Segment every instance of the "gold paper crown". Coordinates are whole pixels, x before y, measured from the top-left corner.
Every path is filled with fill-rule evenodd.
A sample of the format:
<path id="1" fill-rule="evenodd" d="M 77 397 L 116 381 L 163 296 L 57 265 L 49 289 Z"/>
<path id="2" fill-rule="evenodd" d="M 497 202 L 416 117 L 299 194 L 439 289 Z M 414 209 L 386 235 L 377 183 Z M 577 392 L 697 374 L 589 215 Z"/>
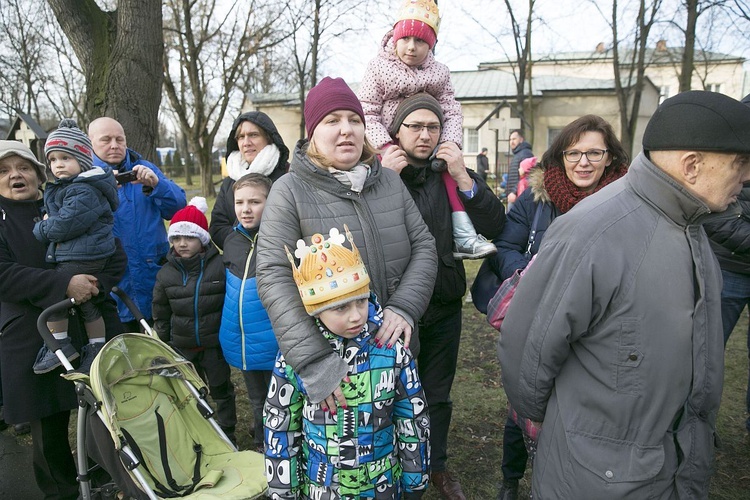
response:
<path id="1" fill-rule="evenodd" d="M 344 225 L 346 237 L 351 245 L 352 251 L 343 246 L 345 238 L 336 228 L 330 229 L 328 240 L 320 234 L 314 234 L 311 238 L 311 245 L 307 246 L 304 240 L 298 240 L 294 254 L 300 261 L 300 267 L 296 266 L 295 261 L 288 248 L 284 246 L 292 267 L 293 275 L 303 303 L 308 313 L 314 316 L 323 311 L 356 299 L 369 297 L 369 287 L 370 279 L 348 227 Z"/>
<path id="2" fill-rule="evenodd" d="M 417 20 L 423 22 L 431 27 L 437 37 L 440 23 L 440 20 L 438 7 L 434 0 L 404 0 L 399 10 L 396 23 L 403 20 Z"/>

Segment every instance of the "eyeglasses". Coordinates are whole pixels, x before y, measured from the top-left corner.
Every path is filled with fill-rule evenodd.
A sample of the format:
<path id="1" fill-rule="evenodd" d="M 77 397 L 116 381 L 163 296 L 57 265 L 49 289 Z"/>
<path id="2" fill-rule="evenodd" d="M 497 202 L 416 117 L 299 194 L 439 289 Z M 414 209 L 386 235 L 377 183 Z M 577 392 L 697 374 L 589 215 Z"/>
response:
<path id="1" fill-rule="evenodd" d="M 412 132 L 417 133 L 421 133 L 425 128 L 430 135 L 435 135 L 440 133 L 441 126 L 436 124 L 425 125 L 416 123 L 402 123 L 402 125 Z"/>
<path id="2" fill-rule="evenodd" d="M 579 162 L 584 154 L 589 162 L 596 162 L 601 160 L 608 151 L 607 149 L 594 149 L 584 152 L 576 150 L 563 151 L 563 155 L 566 160 L 572 163 Z"/>

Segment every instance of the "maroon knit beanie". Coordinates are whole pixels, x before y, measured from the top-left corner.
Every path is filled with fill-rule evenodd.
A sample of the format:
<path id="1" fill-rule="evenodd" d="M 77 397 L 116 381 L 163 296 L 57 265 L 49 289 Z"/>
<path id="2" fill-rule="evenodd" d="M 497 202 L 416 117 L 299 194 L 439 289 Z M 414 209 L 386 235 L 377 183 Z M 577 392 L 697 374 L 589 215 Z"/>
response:
<path id="1" fill-rule="evenodd" d="M 413 19 L 405 19 L 397 22 L 394 27 L 393 34 L 393 40 L 395 44 L 399 39 L 412 36 L 424 40 L 429 46 L 431 50 L 433 48 L 437 40 L 436 34 L 432 27 L 425 23 L 425 22 Z"/>
<path id="2" fill-rule="evenodd" d="M 354 93 L 342 78 L 336 78 L 324 77 L 321 82 L 309 91 L 304 107 L 304 114 L 307 136 L 310 139 L 316 127 L 325 116 L 332 112 L 339 110 L 348 110 L 356 113 L 365 121 L 363 108 L 360 102 Z"/>

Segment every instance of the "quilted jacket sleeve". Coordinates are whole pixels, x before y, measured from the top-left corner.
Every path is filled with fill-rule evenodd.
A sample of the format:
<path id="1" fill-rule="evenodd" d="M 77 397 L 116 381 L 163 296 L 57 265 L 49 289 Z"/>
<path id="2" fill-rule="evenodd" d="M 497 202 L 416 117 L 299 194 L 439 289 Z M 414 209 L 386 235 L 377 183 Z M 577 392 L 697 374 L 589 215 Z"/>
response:
<path id="1" fill-rule="evenodd" d="M 285 245 L 293 253 L 297 240 L 301 237 L 299 216 L 294 199 L 291 176 L 284 176 L 275 183 L 268 197 L 258 238 L 257 268 L 256 272 L 259 295 L 271 321 L 281 351 L 289 364 L 303 380 L 308 396 L 314 402 L 320 402 L 336 389 L 347 372 L 347 365 L 331 348 L 329 344 L 319 332 L 312 317 L 308 315 L 301 301 L 292 273 L 291 264 L 285 252 Z"/>
<path id="2" fill-rule="evenodd" d="M 301 452 L 302 437 L 302 414 L 304 403 L 303 396 L 287 374 L 288 367 L 280 355 L 273 371 L 264 411 L 265 452 L 267 479 L 269 486 L 268 498 L 289 499 L 297 499 L 304 479 L 304 458 Z"/>
<path id="3" fill-rule="evenodd" d="M 74 239 L 86 233 L 99 217 L 110 210 L 109 205 L 102 204 L 94 188 L 83 183 L 73 183 L 65 189 L 65 193 L 58 213 L 45 220 L 39 221 L 34 228 L 34 236 L 44 243 L 53 242 L 57 243 Z"/>
<path id="4" fill-rule="evenodd" d="M 445 120 L 443 129 L 442 140 L 456 143 L 460 147 L 462 147 L 463 137 L 463 118 L 461 105 L 455 98 L 455 93 L 450 76 L 450 72 L 448 68 L 440 63 L 435 63 L 440 65 L 445 73 L 442 83 L 442 88 L 436 97 L 442 108 Z"/>
<path id="5" fill-rule="evenodd" d="M 152 311 L 154 323 L 154 328 L 162 341 L 167 342 L 171 341 L 171 327 L 172 311 L 164 284 L 163 279 L 166 269 L 166 264 L 157 274 L 156 280 L 153 292 Z"/>
<path id="6" fill-rule="evenodd" d="M 388 67 L 388 61 L 381 57 L 376 57 L 368 63 L 367 69 L 358 90 L 357 95 L 362 105 L 365 116 L 366 126 L 366 134 L 368 139 L 377 149 L 392 141 L 389 133 L 385 126 L 382 114 L 384 101 L 385 90 L 383 87 L 383 75 Z"/>
<path id="7" fill-rule="evenodd" d="M 398 433 L 397 438 L 397 450 L 399 459 L 403 472 L 401 480 L 405 493 L 424 490 L 427 486 L 429 478 L 430 457 L 429 434 L 429 418 L 425 395 L 419 380 L 415 362 L 409 353 L 399 341 L 396 345 L 397 352 L 398 376 L 396 382 L 396 399 L 394 405 L 393 419 Z"/>

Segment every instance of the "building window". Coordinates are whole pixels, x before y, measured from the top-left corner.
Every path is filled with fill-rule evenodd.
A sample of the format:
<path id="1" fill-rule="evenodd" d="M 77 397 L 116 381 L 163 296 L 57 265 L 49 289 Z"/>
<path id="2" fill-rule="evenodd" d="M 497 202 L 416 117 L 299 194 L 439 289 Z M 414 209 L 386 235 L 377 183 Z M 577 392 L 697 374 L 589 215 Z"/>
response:
<path id="1" fill-rule="evenodd" d="M 563 128 L 549 128 L 548 130 L 547 143 L 547 148 L 548 148 L 561 132 Z"/>
<path id="2" fill-rule="evenodd" d="M 660 96 L 659 100 L 660 104 L 662 102 L 669 97 L 671 97 L 669 93 L 670 89 L 668 85 L 665 85 L 660 87 Z"/>
<path id="3" fill-rule="evenodd" d="M 707 91 L 719 93 L 721 92 L 721 84 L 717 84 L 708 84 L 706 88 Z"/>
<path id="4" fill-rule="evenodd" d="M 466 126 L 463 130 L 464 134 L 463 146 L 463 150 L 464 154 L 477 154 L 479 151 L 479 133 L 477 129 L 471 128 L 466 128 Z"/>

